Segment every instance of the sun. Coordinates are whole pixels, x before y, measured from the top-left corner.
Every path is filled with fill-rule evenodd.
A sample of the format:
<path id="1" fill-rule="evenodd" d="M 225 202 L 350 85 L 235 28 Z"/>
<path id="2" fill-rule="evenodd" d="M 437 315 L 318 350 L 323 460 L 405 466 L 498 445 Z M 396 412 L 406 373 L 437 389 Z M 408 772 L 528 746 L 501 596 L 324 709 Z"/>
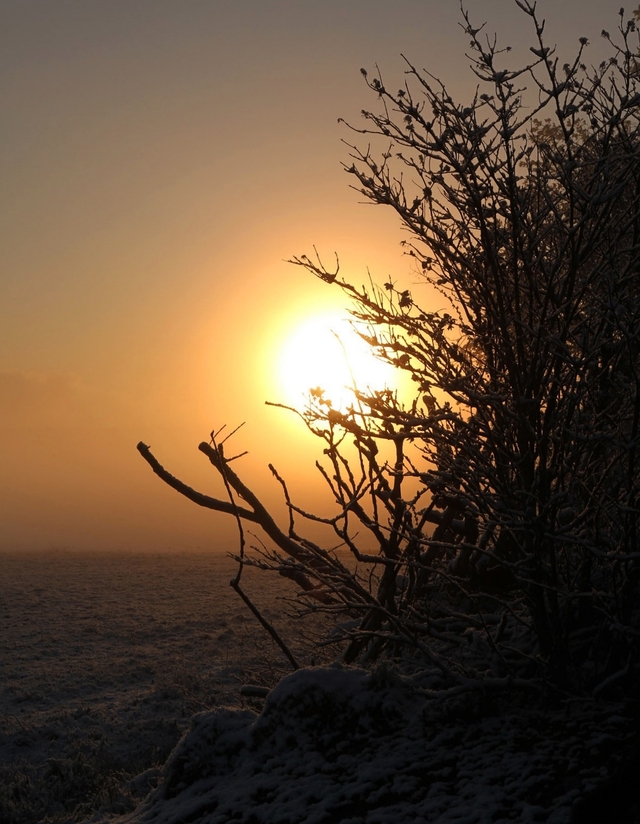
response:
<path id="1" fill-rule="evenodd" d="M 307 317 L 294 326 L 281 343 L 276 358 L 276 373 L 277 387 L 283 403 L 297 408 L 308 400 L 310 390 L 319 388 L 324 391 L 324 397 L 331 400 L 333 407 L 344 411 L 353 401 L 353 388 L 379 390 L 392 386 L 394 371 L 392 367 L 375 357 L 371 348 L 357 333 L 347 318 L 335 310 Z"/>

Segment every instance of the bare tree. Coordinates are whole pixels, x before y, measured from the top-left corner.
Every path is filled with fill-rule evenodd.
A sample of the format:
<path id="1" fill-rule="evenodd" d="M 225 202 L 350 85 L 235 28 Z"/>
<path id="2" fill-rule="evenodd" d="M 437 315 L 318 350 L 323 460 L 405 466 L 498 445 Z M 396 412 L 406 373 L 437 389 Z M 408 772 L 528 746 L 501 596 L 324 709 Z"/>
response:
<path id="1" fill-rule="evenodd" d="M 358 287 L 315 257 L 299 256 L 292 261 L 346 294 L 361 334 L 379 356 L 410 374 L 417 392 L 412 403 L 403 403 L 391 392 L 355 391 L 352 407 L 341 413 L 318 389 L 300 415 L 323 444 L 323 462 L 316 464 L 337 502 L 335 517 L 324 519 L 355 563 L 302 537 L 297 523 L 320 518 L 298 509 L 280 477 L 291 520 L 284 533 L 230 467 L 221 445 L 200 445 L 231 490 L 251 508 L 198 495 L 167 474 L 142 444 L 138 449 L 163 479 L 196 502 L 259 524 L 274 544 L 256 561 L 296 580 L 309 607 L 354 619 L 333 637 L 347 642 L 344 659 L 366 661 L 386 653 L 438 672 L 444 686 L 553 683 L 558 689 L 595 694 L 629 687 L 638 676 L 640 625 L 639 473 L 637 456 L 640 420 L 640 105 L 636 25 L 621 13 L 616 37 L 604 32 L 612 57 L 595 68 L 585 65 L 586 38 L 582 38 L 575 59 L 562 65 L 543 37 L 544 25 L 530 0 L 515 0 L 533 28 L 532 60 L 514 70 L 505 65 L 507 51 L 462 13 L 477 90 L 467 105 L 455 102 L 442 82 L 408 62 L 404 86 L 393 93 L 380 75 L 362 74 L 377 99 L 377 111 L 363 111 L 364 125 L 351 131 L 368 139 L 367 146 L 351 145 L 347 171 L 367 200 L 393 208 L 409 234 L 404 246 L 422 280 L 439 290 L 445 310 L 422 309 L 415 295 L 391 282 Z"/>

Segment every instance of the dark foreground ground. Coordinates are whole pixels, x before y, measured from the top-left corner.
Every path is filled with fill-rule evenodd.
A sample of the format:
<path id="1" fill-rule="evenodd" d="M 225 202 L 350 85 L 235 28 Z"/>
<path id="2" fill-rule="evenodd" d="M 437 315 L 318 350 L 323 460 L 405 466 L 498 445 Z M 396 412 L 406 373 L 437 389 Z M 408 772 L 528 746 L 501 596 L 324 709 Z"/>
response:
<path id="1" fill-rule="evenodd" d="M 153 769 L 165 761 L 195 713 L 216 706 L 251 706 L 238 692 L 244 682 L 272 686 L 289 668 L 228 584 L 236 567 L 226 555 L 101 555 L 48 553 L 35 555 L 0 554 L 0 823 L 73 822 L 102 806 L 121 811 L 131 808 L 153 780 Z M 246 576 L 246 586 L 271 619 L 281 612 L 278 595 L 286 591 L 280 578 Z M 143 772 L 148 777 L 130 783 Z"/>
<path id="2" fill-rule="evenodd" d="M 280 655 L 227 584 L 235 565 L 223 555 L 108 556 L 52 553 L 35 556 L 0 555 L 0 821 L 4 824 L 26 824 L 121 820 L 137 824 L 215 824 L 238 820 L 254 824 L 339 824 L 481 822 L 639 822 L 637 726 L 632 707 L 574 704 L 542 709 L 521 696 L 494 698 L 463 697 L 436 704 L 424 697 L 417 682 L 409 683 L 391 672 L 366 673 L 336 668 L 314 668 L 287 677 L 266 701 L 241 697 L 241 684 L 274 686 L 288 671 Z M 247 577 L 247 586 L 266 613 L 288 635 L 306 664 L 318 663 L 296 627 L 283 613 L 284 581 L 256 574 Z"/>

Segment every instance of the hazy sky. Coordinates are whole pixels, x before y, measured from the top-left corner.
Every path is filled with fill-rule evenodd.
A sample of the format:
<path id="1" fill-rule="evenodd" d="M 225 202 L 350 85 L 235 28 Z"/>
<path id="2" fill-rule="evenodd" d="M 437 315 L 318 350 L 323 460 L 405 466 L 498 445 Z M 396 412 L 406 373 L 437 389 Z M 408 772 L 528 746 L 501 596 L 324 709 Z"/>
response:
<path id="1" fill-rule="evenodd" d="M 281 400 L 276 377 L 279 346 L 302 320 L 335 303 L 331 290 L 283 260 L 316 247 L 328 256 L 338 250 L 345 272 L 364 281 L 367 265 L 375 278 L 408 276 L 409 267 L 399 248 L 400 233 L 392 213 L 359 204 L 340 165 L 349 152 L 340 140 L 352 138 L 337 117 L 358 123 L 360 108 L 376 106 L 358 71 L 378 63 L 387 82 L 402 84 L 402 54 L 441 77 L 457 95 L 468 96 L 473 89 L 456 0 L 12 0 L 0 0 L 0 92 L 3 127 L 0 151 L 3 196 L 0 233 L 0 548 L 228 548 L 234 525 L 183 500 L 154 477 L 134 448 L 143 439 L 171 471 L 209 494 L 222 494 L 216 477 L 196 448 L 213 427 L 248 422 L 234 444 L 251 452 L 236 468 L 272 502 L 279 496 L 265 465 L 272 460 L 309 499 L 319 493 L 303 483 L 312 469 L 315 447 L 285 413 L 264 407 L 264 400 Z M 538 1 L 550 38 L 569 59 L 583 34 L 592 40 L 590 59 L 599 60 L 601 28 L 615 29 L 618 7 L 601 0 Z M 471 16 L 516 49 L 529 44 L 527 20 L 511 0 L 468 0 Z"/>

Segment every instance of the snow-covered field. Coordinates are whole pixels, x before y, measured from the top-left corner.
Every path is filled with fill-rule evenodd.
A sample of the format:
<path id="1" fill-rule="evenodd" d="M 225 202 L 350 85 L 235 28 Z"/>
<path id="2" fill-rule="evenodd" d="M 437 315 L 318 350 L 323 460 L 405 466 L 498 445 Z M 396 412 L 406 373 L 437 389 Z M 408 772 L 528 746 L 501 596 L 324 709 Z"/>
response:
<path id="1" fill-rule="evenodd" d="M 527 698 L 462 696 L 439 703 L 422 691 L 419 677 L 411 682 L 384 668 L 374 674 L 321 665 L 289 675 L 263 701 L 241 697 L 241 684 L 273 686 L 289 671 L 285 661 L 228 585 L 235 565 L 223 555 L 91 555 L 51 553 L 27 556 L 0 555 L 0 821 L 4 824 L 116 820 L 133 824 L 220 824 L 237 820 L 253 824 L 415 824 L 590 821 L 614 824 L 637 821 L 637 775 L 621 773 L 615 791 L 597 795 L 610 770 L 629 761 L 636 734 L 622 707 L 574 703 L 543 709 Z M 255 572 L 246 577 L 246 589 L 289 639 L 300 630 L 283 616 L 279 595 L 289 591 L 286 581 Z M 318 663 L 299 633 L 292 645 L 305 663 Z"/>
<path id="2" fill-rule="evenodd" d="M 55 821 L 70 821 L 97 807 L 123 811 L 155 781 L 153 771 L 131 786 L 128 779 L 164 762 L 194 713 L 216 706 L 250 706 L 238 691 L 243 683 L 273 686 L 290 667 L 228 584 L 237 567 L 225 554 L 101 555 L 53 552 L 33 555 L 0 554 L 0 823 L 31 824 L 48 815 Z M 242 582 L 269 618 L 276 620 L 281 610 L 276 596 L 290 590 L 282 579 L 246 569 Z"/>

